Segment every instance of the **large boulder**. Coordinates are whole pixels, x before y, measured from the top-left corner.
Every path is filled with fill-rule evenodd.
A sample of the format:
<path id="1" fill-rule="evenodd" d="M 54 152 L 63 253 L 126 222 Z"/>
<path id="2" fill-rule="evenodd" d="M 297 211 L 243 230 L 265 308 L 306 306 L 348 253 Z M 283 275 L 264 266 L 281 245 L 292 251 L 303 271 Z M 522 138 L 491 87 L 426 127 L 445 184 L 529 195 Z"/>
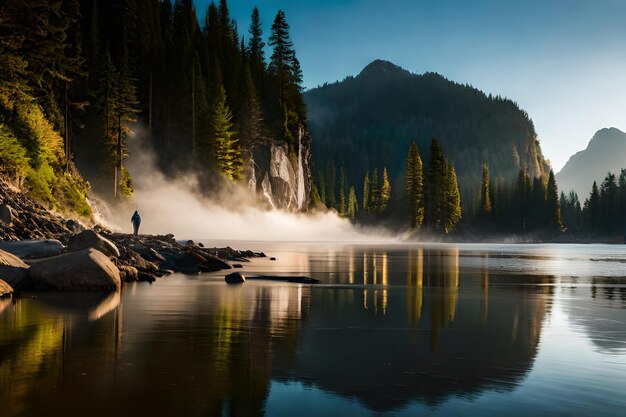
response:
<path id="1" fill-rule="evenodd" d="M 0 299 L 1 299 L 5 297 L 10 297 L 13 293 L 14 291 L 12 287 L 0 278 Z"/>
<path id="2" fill-rule="evenodd" d="M 167 261 L 161 265 L 163 268 L 170 269 L 176 272 L 180 272 L 188 274 L 194 274 L 200 272 L 212 272 L 232 268 L 230 264 L 221 259 L 202 250 L 188 247 L 182 250 L 174 249 L 169 249 L 161 250 L 160 254 L 164 256 Z"/>
<path id="3" fill-rule="evenodd" d="M 32 265 L 28 272 L 33 281 L 34 290 L 81 291 L 104 290 L 119 290 L 121 283 L 120 274 L 118 269 L 107 256 L 98 250 L 91 248 L 58 256 L 40 261 Z"/>
<path id="4" fill-rule="evenodd" d="M 0 249 L 0 278 L 10 285 L 14 289 L 18 291 L 27 288 L 29 284 L 28 270 L 29 266 L 16 256 Z"/>
<path id="5" fill-rule="evenodd" d="M 37 240 L 9 241 L 0 241 L 0 249 L 10 253 L 23 259 L 31 259 L 44 258 L 59 255 L 65 247 L 60 241 L 53 239 L 41 239 Z"/>
<path id="6" fill-rule="evenodd" d="M 109 240 L 96 233 L 95 231 L 88 229 L 72 237 L 69 242 L 67 248 L 68 252 L 73 252 L 91 248 L 96 249 L 108 256 L 120 257 L 120 253 L 116 245 Z"/>

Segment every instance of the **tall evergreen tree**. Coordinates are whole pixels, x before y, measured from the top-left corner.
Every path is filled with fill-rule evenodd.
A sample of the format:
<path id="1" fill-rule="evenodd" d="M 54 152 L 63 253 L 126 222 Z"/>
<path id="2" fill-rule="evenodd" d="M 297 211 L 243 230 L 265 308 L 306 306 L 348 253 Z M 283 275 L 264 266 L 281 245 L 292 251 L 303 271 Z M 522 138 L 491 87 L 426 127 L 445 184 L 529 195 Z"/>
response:
<path id="1" fill-rule="evenodd" d="M 548 213 L 546 205 L 546 189 L 543 180 L 539 176 L 532 179 L 532 186 L 530 190 L 529 213 L 529 225 L 531 229 L 539 230 L 547 226 L 548 220 Z"/>
<path id="2" fill-rule="evenodd" d="M 264 51 L 265 43 L 262 38 L 263 34 L 259 10 L 255 5 L 252 12 L 249 31 L 250 37 L 248 46 L 250 61 L 250 68 L 253 80 L 257 90 L 261 90 L 263 86 L 263 80 L 265 69 L 265 55 Z"/>
<path id="3" fill-rule="evenodd" d="M 380 201 L 381 192 L 379 178 L 378 168 L 375 168 L 373 172 L 371 177 L 370 188 L 370 200 L 369 204 L 370 210 L 375 211 L 379 211 L 380 207 Z"/>
<path id="4" fill-rule="evenodd" d="M 129 76 L 126 61 L 122 63 L 119 71 L 107 50 L 105 57 L 104 68 L 102 72 L 101 89 L 97 94 L 100 98 L 99 107 L 103 118 L 102 127 L 104 135 L 103 140 L 106 158 L 104 166 L 112 168 L 113 176 L 113 197 L 132 194 L 132 188 L 130 178 L 122 163 L 127 156 L 126 147 L 126 140 L 131 133 L 130 124 L 136 121 L 136 115 L 139 111 L 135 88 Z"/>
<path id="5" fill-rule="evenodd" d="M 388 205 L 391 198 L 391 186 L 388 171 L 386 165 L 383 170 L 382 184 L 380 190 L 380 201 L 378 209 L 381 213 L 387 210 Z"/>
<path id="6" fill-rule="evenodd" d="M 598 232 L 599 227 L 600 215 L 600 196 L 598 187 L 596 181 L 594 181 L 592 186 L 592 190 L 589 196 L 585 201 L 584 206 L 584 212 L 588 229 L 593 232 Z"/>
<path id="7" fill-rule="evenodd" d="M 350 187 L 350 188 L 348 200 L 348 205 L 347 214 L 350 219 L 354 220 L 358 212 L 359 206 L 358 208 L 358 203 L 355 190 L 353 186 Z"/>
<path id="8" fill-rule="evenodd" d="M 622 233 L 626 235 L 626 169 L 621 169 L 618 181 L 618 198 L 619 202 L 618 205 L 618 209 L 619 227 Z"/>
<path id="9" fill-rule="evenodd" d="M 550 170 L 550 174 L 548 178 L 548 186 L 546 190 L 546 210 L 548 214 L 549 223 L 548 227 L 552 229 L 559 230 L 564 226 L 561 222 L 561 206 L 559 202 L 559 198 L 558 189 L 554 175 L 554 171 Z"/>
<path id="10" fill-rule="evenodd" d="M 336 188 L 336 170 L 334 162 L 331 158 L 327 163 L 326 173 L 325 177 L 326 185 L 326 190 L 327 206 L 333 208 L 337 208 Z"/>
<path id="11" fill-rule="evenodd" d="M 278 10 L 271 29 L 269 44 L 273 49 L 268 68 L 268 72 L 272 79 L 276 98 L 270 112 L 275 132 L 289 144 L 291 150 L 295 151 L 298 127 L 305 121 L 304 113 L 305 109 L 304 101 L 301 94 L 301 85 L 302 77 L 300 67 L 289 34 L 289 28 L 284 11 Z"/>
<path id="12" fill-rule="evenodd" d="M 371 191 L 370 180 L 370 175 L 368 170 L 365 175 L 363 185 L 363 189 L 362 208 L 365 213 L 369 212 L 370 208 Z"/>
<path id="13" fill-rule="evenodd" d="M 618 207 L 619 202 L 618 187 L 615 175 L 609 172 L 602 183 L 600 187 L 599 209 L 600 213 L 599 222 L 600 227 L 604 233 L 614 233 L 614 228 L 617 223 Z"/>
<path id="14" fill-rule="evenodd" d="M 437 139 L 432 139 L 429 151 L 429 160 L 425 188 L 425 223 L 431 228 L 435 230 L 444 230 L 443 220 L 445 212 L 446 200 L 446 162 L 444 154 Z"/>
<path id="15" fill-rule="evenodd" d="M 222 88 L 213 108 L 212 121 L 212 131 L 215 143 L 216 165 L 219 170 L 228 178 L 234 181 L 239 180 L 241 173 L 243 161 L 240 148 L 232 120 L 232 114 L 226 102 L 226 95 L 224 89 Z"/>
<path id="16" fill-rule="evenodd" d="M 489 217 L 492 211 L 491 192 L 489 173 L 489 168 L 487 163 L 484 163 L 482 170 L 482 179 L 480 191 L 479 202 L 480 206 L 479 211 L 481 218 L 485 219 Z"/>
<path id="17" fill-rule="evenodd" d="M 561 215 L 561 209 L 559 200 L 558 195 L 558 190 L 553 170 L 551 168 L 549 176 L 546 193 L 546 208 L 548 215 L 549 222 L 548 227 L 552 229 L 559 230 L 562 228 Z"/>
<path id="18" fill-rule="evenodd" d="M 526 168 L 519 170 L 513 201 L 513 210 L 512 210 L 515 221 L 521 231 L 525 231 L 530 227 L 529 220 L 530 190 L 530 180 Z"/>
<path id="19" fill-rule="evenodd" d="M 338 210 L 341 215 L 347 213 L 348 203 L 348 185 L 346 173 L 345 168 L 345 164 L 344 166 L 343 162 L 340 168 L 339 185 L 339 205 Z"/>
<path id="20" fill-rule="evenodd" d="M 407 161 L 407 165 L 405 173 L 405 198 L 407 202 L 409 212 L 410 224 L 412 228 L 418 228 L 422 225 L 424 218 L 424 195 L 423 170 L 422 161 L 416 144 L 414 141 L 409 150 Z"/>
<path id="21" fill-rule="evenodd" d="M 443 217 L 443 231 L 447 234 L 454 230 L 461 217 L 461 199 L 455 170 L 452 164 L 446 161 L 445 168 L 445 183 L 444 181 L 445 190 L 444 195 L 445 199 L 445 203 Z"/>

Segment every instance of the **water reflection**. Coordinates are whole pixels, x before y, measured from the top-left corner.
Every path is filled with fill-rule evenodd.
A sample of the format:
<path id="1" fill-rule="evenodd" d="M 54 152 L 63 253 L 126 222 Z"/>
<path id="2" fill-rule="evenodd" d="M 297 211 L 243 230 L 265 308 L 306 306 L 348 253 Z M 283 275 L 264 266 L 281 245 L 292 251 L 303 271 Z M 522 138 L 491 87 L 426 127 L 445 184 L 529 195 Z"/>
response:
<path id="1" fill-rule="evenodd" d="M 331 254 L 296 254 L 298 272 L 306 272 L 337 285 L 306 286 L 256 282 L 237 287 L 226 286 L 218 279 L 173 276 L 151 285 L 126 286 L 121 298 L 101 295 L 47 295 L 34 299 L 21 299 L 0 305 L 0 402 L 8 415 L 84 415 L 87 409 L 90 415 L 262 415 L 274 381 L 294 381 L 355 400 L 374 411 L 393 411 L 415 401 L 430 405 L 439 404 L 454 396 L 473 397 L 488 390 L 510 392 L 521 384 L 533 365 L 544 325 L 555 300 L 553 285 L 522 285 L 518 283 L 553 284 L 554 277 L 493 274 L 488 253 L 476 254 L 478 268 L 463 270 L 462 253 L 456 248 L 410 248 L 406 250 L 360 247 L 349 247 Z M 582 288 L 591 309 L 595 297 L 606 299 L 616 325 L 623 322 L 623 288 L 598 285 Z M 601 321 L 590 320 L 579 325 L 591 329 Z M 615 339 L 623 345 L 626 335 L 615 332 Z M 589 332 L 600 335 L 607 327 Z M 612 317 L 603 311 L 596 318 Z M 308 259 L 308 272 L 302 261 Z"/>

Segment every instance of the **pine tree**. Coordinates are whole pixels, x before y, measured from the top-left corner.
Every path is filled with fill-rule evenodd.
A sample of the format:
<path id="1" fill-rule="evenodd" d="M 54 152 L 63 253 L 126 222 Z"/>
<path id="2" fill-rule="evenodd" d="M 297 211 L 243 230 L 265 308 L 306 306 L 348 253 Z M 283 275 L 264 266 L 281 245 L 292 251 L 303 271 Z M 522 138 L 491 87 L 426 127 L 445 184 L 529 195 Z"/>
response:
<path id="1" fill-rule="evenodd" d="M 383 172 L 382 184 L 380 190 L 380 201 L 378 210 L 383 213 L 387 209 L 389 202 L 391 198 L 391 186 L 388 173 L 387 167 L 384 167 Z"/>
<path id="2" fill-rule="evenodd" d="M 295 151 L 297 132 L 300 125 L 305 119 L 305 107 L 301 92 L 302 73 L 289 34 L 289 28 L 284 11 L 278 10 L 271 29 L 269 44 L 273 49 L 268 68 L 268 72 L 272 79 L 276 98 L 270 114 L 274 130 L 289 144 L 290 150 Z"/>
<path id="3" fill-rule="evenodd" d="M 445 157 L 437 139 L 433 139 L 430 146 L 429 153 L 429 161 L 426 179 L 425 196 L 425 223 L 435 230 L 444 230 L 443 219 L 445 213 L 446 197 L 446 162 Z"/>
<path id="4" fill-rule="evenodd" d="M 370 176 L 369 171 L 367 171 L 364 178 L 363 186 L 363 190 L 362 207 L 364 212 L 369 212 L 370 208 L 370 201 L 371 197 L 370 188 Z"/>
<path id="5" fill-rule="evenodd" d="M 285 104 L 285 94 L 290 77 L 291 67 L 291 63 L 293 52 L 293 44 L 289 37 L 289 26 L 287 22 L 283 10 L 278 10 L 271 29 L 272 31 L 269 41 L 269 45 L 273 47 L 273 52 L 270 59 L 269 69 L 271 73 L 277 77 L 278 98 L 279 106 L 282 110 Z"/>
<path id="6" fill-rule="evenodd" d="M 515 221 L 523 232 L 529 228 L 529 215 L 530 193 L 530 180 L 528 176 L 526 168 L 519 171 L 513 200 L 514 208 L 513 212 Z"/>
<path id="7" fill-rule="evenodd" d="M 491 191 L 489 173 L 489 168 L 487 163 L 484 163 L 482 170 L 482 180 L 481 184 L 479 202 L 480 206 L 479 211 L 480 215 L 483 220 L 488 218 L 491 214 L 492 210 Z"/>
<path id="8" fill-rule="evenodd" d="M 250 27 L 249 30 L 250 38 L 248 46 L 250 61 L 250 69 L 255 86 L 258 91 L 262 90 L 265 67 L 265 55 L 264 51 L 265 43 L 262 39 L 263 32 L 258 8 L 255 6 L 252 11 Z"/>
<path id="9" fill-rule="evenodd" d="M 126 140 L 131 132 L 129 124 L 136 121 L 136 115 L 139 111 L 135 88 L 128 74 L 128 68 L 125 60 L 121 65 L 121 71 L 117 68 L 107 50 L 105 54 L 104 67 L 102 73 L 101 88 L 96 94 L 100 99 L 99 106 L 103 119 L 102 125 L 104 134 L 103 141 L 106 153 L 105 166 L 107 170 L 113 167 L 113 196 L 117 197 L 123 194 L 127 195 L 133 190 L 130 186 L 130 178 L 124 168 L 123 163 L 127 156 L 126 149 Z"/>
<path id="10" fill-rule="evenodd" d="M 546 188 L 541 177 L 535 177 L 532 181 L 532 186 L 530 190 L 529 213 L 529 224 L 531 229 L 540 230 L 546 227 L 548 222 L 548 213 L 546 203 Z"/>
<path id="11" fill-rule="evenodd" d="M 618 199 L 619 201 L 618 206 L 618 210 L 619 226 L 620 232 L 626 235 L 626 169 L 622 169 L 618 181 Z"/>
<path id="12" fill-rule="evenodd" d="M 599 225 L 604 233 L 613 233 L 613 229 L 617 222 L 619 198 L 618 192 L 619 193 L 615 175 L 609 172 L 600 186 L 599 209 Z"/>
<path id="13" fill-rule="evenodd" d="M 409 212 L 410 224 L 412 228 L 419 228 L 423 222 L 424 218 L 424 202 L 423 179 L 423 170 L 421 158 L 417 146 L 414 141 L 409 150 L 405 175 L 405 197 Z"/>
<path id="14" fill-rule="evenodd" d="M 358 203 L 355 190 L 353 186 L 350 187 L 350 188 L 348 200 L 348 207 L 347 214 L 350 219 L 354 220 L 358 212 Z"/>
<path id="15" fill-rule="evenodd" d="M 219 170 L 228 178 L 234 181 L 239 180 L 241 173 L 243 161 L 238 141 L 232 120 L 232 114 L 227 104 L 225 91 L 222 87 L 213 108 L 212 121 L 212 131 L 215 143 L 216 165 Z"/>
<path id="16" fill-rule="evenodd" d="M 329 207 L 326 194 L 326 188 L 325 179 L 323 174 L 320 170 L 318 173 L 318 187 L 321 202 L 325 205 L 323 206 Z"/>
<path id="17" fill-rule="evenodd" d="M 446 162 L 445 167 L 445 202 L 443 219 L 443 231 L 447 234 L 454 230 L 458 222 L 461 218 L 461 199 L 455 170 L 452 164 Z"/>
<path id="18" fill-rule="evenodd" d="M 340 168 L 339 185 L 339 205 L 338 210 L 340 214 L 346 214 L 348 206 L 348 186 L 344 163 L 343 162 Z"/>
<path id="19" fill-rule="evenodd" d="M 375 168 L 373 172 L 371 177 L 370 188 L 370 199 L 369 206 L 371 211 L 380 211 L 380 198 L 381 192 L 380 194 L 379 177 L 378 168 Z"/>
<path id="20" fill-rule="evenodd" d="M 241 62 L 241 66 L 239 70 L 238 84 L 238 96 L 236 101 L 238 105 L 236 113 L 238 123 L 240 128 L 239 130 L 241 142 L 249 148 L 251 144 L 260 141 L 264 135 L 263 120 L 261 105 L 251 75 L 248 61 L 245 57 Z"/>
<path id="21" fill-rule="evenodd" d="M 548 214 L 549 224 L 550 229 L 560 230 L 562 228 L 561 215 L 561 210 L 560 203 L 558 197 L 558 190 L 553 170 L 551 168 L 549 175 L 548 183 L 546 193 L 546 209 Z"/>
<path id="22" fill-rule="evenodd" d="M 337 208 L 336 187 L 336 171 L 334 162 L 331 158 L 327 163 L 326 176 L 325 174 L 326 188 L 326 198 L 328 203 L 328 207 Z"/>
<path id="23" fill-rule="evenodd" d="M 596 181 L 594 181 L 592 186 L 592 190 L 589 197 L 585 200 L 584 207 L 584 213 L 586 217 L 588 227 L 591 231 L 596 232 L 598 231 L 600 210 L 599 203 L 600 205 L 600 197 L 598 187 Z"/>

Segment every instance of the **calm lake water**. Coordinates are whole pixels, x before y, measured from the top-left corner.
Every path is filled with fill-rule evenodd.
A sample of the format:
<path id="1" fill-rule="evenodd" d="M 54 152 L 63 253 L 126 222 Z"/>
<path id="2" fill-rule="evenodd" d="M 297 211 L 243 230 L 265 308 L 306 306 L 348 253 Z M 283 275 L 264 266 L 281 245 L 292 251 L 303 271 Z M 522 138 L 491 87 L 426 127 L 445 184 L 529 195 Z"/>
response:
<path id="1" fill-rule="evenodd" d="M 222 273 L 191 276 L 176 274 L 151 284 L 127 285 L 121 294 L 31 294 L 16 301 L 0 301 L 0 416 L 218 416 L 222 415 L 315 416 L 420 415 L 623 416 L 626 402 L 626 246 L 578 245 L 340 245 L 234 242 L 232 247 L 263 250 L 279 260 L 257 259 L 245 265 L 244 274 L 305 275 L 321 279 L 321 284 L 312 286 L 252 280 L 237 288 L 225 285 Z"/>

